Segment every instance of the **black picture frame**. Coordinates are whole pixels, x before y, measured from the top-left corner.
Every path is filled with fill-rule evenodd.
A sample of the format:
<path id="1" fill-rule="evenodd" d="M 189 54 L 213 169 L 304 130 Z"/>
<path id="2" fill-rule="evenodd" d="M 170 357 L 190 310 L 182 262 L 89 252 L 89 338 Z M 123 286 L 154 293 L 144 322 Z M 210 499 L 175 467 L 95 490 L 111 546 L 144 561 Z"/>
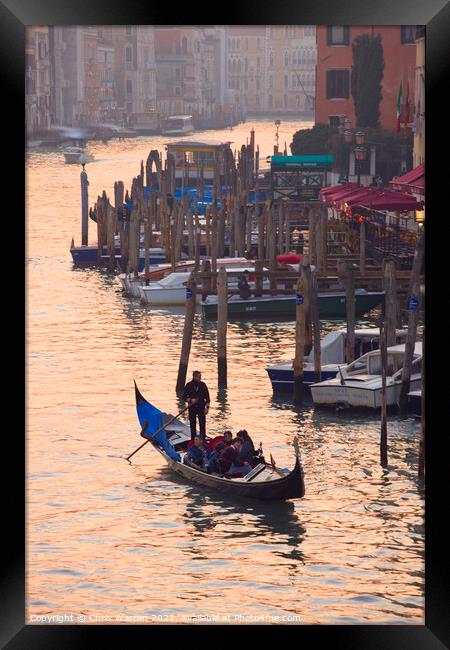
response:
<path id="1" fill-rule="evenodd" d="M 442 303 L 434 280 L 430 284 L 429 277 L 445 276 L 444 264 L 448 255 L 441 222 L 449 217 L 440 212 L 440 204 L 445 209 L 448 161 L 441 164 L 438 153 L 445 147 L 447 82 L 450 57 L 450 5 L 443 0 L 430 0 L 426 3 L 415 0 L 381 0 L 377 2 L 309 0 L 226 5 L 223 13 L 218 6 L 215 14 L 202 4 L 186 6 L 183 13 L 169 5 L 141 5 L 133 0 L 119 5 L 103 0 L 90 3 L 72 3 L 55 0 L 4 0 L 0 7 L 0 65 L 6 82 L 3 103 L 7 110 L 7 130 L 14 136 L 14 147 L 9 149 L 5 169 L 6 207 L 13 212 L 8 221 L 15 227 L 9 236 L 7 269 L 18 268 L 17 255 L 25 236 L 20 207 L 25 212 L 24 185 L 25 181 L 24 88 L 24 25 L 43 24 L 173 24 L 175 13 L 179 24 L 326 24 L 411 24 L 426 25 L 426 82 L 427 104 L 426 129 L 427 189 L 427 307 L 426 328 L 434 334 L 426 338 L 427 405 L 426 482 L 426 550 L 425 625 L 277 626 L 264 626 L 264 639 L 279 644 L 287 631 L 294 632 L 295 643 L 325 643 L 348 650 L 428 649 L 438 650 L 449 645 L 447 598 L 448 552 L 444 529 L 447 510 L 444 499 L 448 460 L 444 447 L 448 433 L 448 410 L 445 402 L 433 388 L 437 370 L 432 359 L 439 358 L 439 310 Z M 11 470 L 3 496 L 2 585 L 0 640 L 2 647 L 34 649 L 93 647 L 103 641 L 106 631 L 112 632 L 117 643 L 154 639 L 155 626 L 53 626 L 24 625 L 25 492 L 23 468 L 25 456 L 25 442 L 15 413 L 12 426 L 4 428 L 4 466 Z M 209 643 L 236 643 L 236 630 L 231 626 L 202 626 L 201 637 Z M 8 348 L 12 338 L 18 349 L 22 351 L 25 331 L 19 295 L 19 306 L 14 319 L 8 321 Z M 25 392 L 25 377 L 13 382 L 9 373 L 3 372 L 11 391 L 20 401 Z M 199 628 L 191 626 L 182 633 L 191 638 L 191 632 L 199 638 Z M 19 366 L 20 355 L 15 356 L 15 365 Z M 4 409 L 10 411 L 10 404 L 4 402 Z M 160 630 L 167 636 L 167 626 Z"/>

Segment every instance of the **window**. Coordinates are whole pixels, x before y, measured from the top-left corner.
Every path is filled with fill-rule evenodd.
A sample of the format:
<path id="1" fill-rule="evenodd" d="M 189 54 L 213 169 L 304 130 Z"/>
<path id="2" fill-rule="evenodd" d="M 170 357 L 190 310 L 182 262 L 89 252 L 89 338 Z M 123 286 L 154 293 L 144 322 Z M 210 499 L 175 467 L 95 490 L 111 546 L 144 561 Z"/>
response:
<path id="1" fill-rule="evenodd" d="M 284 95 L 284 108 L 287 109 L 288 105 L 288 99 L 287 95 Z"/>
<path id="2" fill-rule="evenodd" d="M 248 60 L 246 57 L 245 62 L 245 72 L 248 72 Z"/>
<path id="3" fill-rule="evenodd" d="M 327 26 L 327 45 L 331 46 L 338 45 L 349 45 L 349 26 Z"/>
<path id="4" fill-rule="evenodd" d="M 149 48 L 147 47 L 143 47 L 143 59 L 144 63 L 148 63 L 149 61 Z"/>
<path id="5" fill-rule="evenodd" d="M 127 79 L 126 82 L 126 90 L 127 94 L 132 94 L 132 81 L 131 79 Z"/>
<path id="6" fill-rule="evenodd" d="M 338 127 L 340 124 L 340 116 L 338 115 L 330 115 L 332 116 L 328 116 L 329 121 L 329 125 L 333 127 Z"/>
<path id="7" fill-rule="evenodd" d="M 285 51 L 284 59 L 285 65 L 286 66 L 288 66 L 289 62 L 289 55 L 287 51 Z"/>
<path id="8" fill-rule="evenodd" d="M 269 54 L 269 66 L 273 66 L 274 60 L 273 53 L 272 49 Z"/>
<path id="9" fill-rule="evenodd" d="M 237 49 L 240 49 L 240 39 L 237 39 L 236 43 L 237 47 Z"/>
<path id="10" fill-rule="evenodd" d="M 181 88 L 177 87 L 175 89 L 175 93 L 178 97 L 180 94 L 180 89 Z"/>
<path id="11" fill-rule="evenodd" d="M 131 63 L 132 61 L 132 49 L 129 47 L 127 47 L 126 50 L 126 61 L 127 63 Z"/>
<path id="12" fill-rule="evenodd" d="M 244 80 L 244 86 L 245 90 L 248 90 L 248 81 L 246 77 Z"/>
<path id="13" fill-rule="evenodd" d="M 326 93 L 327 99 L 342 98 L 349 98 L 349 70 L 328 70 L 326 77 Z"/>
<path id="14" fill-rule="evenodd" d="M 418 28 L 422 26 L 410 25 L 401 25 L 400 33 L 401 37 L 401 44 L 414 44 L 417 37 Z"/>
<path id="15" fill-rule="evenodd" d="M 248 38 L 245 38 L 245 50 L 248 50 Z"/>
<path id="16" fill-rule="evenodd" d="M 273 96 L 271 95 L 269 95 L 269 108 L 272 108 L 273 106 Z"/>
<path id="17" fill-rule="evenodd" d="M 257 72 L 260 72 L 260 57 L 257 57 Z"/>
<path id="18" fill-rule="evenodd" d="M 255 98 L 255 102 L 257 107 L 261 106 L 260 105 L 260 99 L 258 95 Z"/>
<path id="19" fill-rule="evenodd" d="M 132 31 L 132 27 L 130 26 L 126 26 L 126 33 L 127 35 L 131 35 Z"/>
<path id="20" fill-rule="evenodd" d="M 260 79 L 258 78 L 256 78 L 256 90 L 260 90 Z"/>
<path id="21" fill-rule="evenodd" d="M 289 76 L 285 75 L 284 80 L 284 86 L 286 90 L 288 87 L 288 77 Z"/>

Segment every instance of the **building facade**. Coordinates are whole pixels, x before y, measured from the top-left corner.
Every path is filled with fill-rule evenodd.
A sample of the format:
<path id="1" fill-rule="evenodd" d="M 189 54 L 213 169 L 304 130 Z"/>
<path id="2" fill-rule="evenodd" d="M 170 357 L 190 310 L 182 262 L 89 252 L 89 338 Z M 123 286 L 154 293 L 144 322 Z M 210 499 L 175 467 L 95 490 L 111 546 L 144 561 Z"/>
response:
<path id="1" fill-rule="evenodd" d="M 156 27 L 155 32 L 156 86 L 156 106 L 158 111 L 164 115 L 188 114 L 200 110 L 201 84 L 200 57 L 200 38 L 199 29 L 186 27 L 184 28 Z"/>
<path id="2" fill-rule="evenodd" d="M 281 25 L 283 26 L 267 26 L 266 53 L 266 91 L 264 105 L 265 112 L 272 112 L 278 114 L 288 114 L 309 113 L 314 110 L 315 80 L 316 50 L 316 27 L 310 26 Z"/>
<path id="3" fill-rule="evenodd" d="M 49 27 L 26 27 L 25 58 L 25 104 L 26 128 L 29 135 L 39 131 L 48 129 L 51 124 L 51 71 L 50 62 Z"/>
<path id="4" fill-rule="evenodd" d="M 123 113 L 126 120 L 134 113 L 143 113 L 156 110 L 156 75 L 155 52 L 155 29 L 151 26 L 125 26 L 112 28 L 112 37 L 114 45 L 114 73 L 118 111 Z"/>
<path id="5" fill-rule="evenodd" d="M 415 100 L 414 123 L 414 137 L 413 160 L 413 166 L 415 167 L 425 161 L 425 36 L 419 33 L 419 37 L 416 41 L 416 58 L 415 81 Z"/>
<path id="6" fill-rule="evenodd" d="M 382 98 L 380 106 L 380 127 L 395 130 L 397 122 L 396 104 L 401 82 L 403 86 L 403 100 L 408 90 L 412 102 L 414 93 L 416 58 L 416 39 L 417 25 L 379 26 L 317 26 L 317 49 L 315 119 L 316 123 L 337 124 L 341 115 L 352 120 L 352 127 L 356 126 L 353 98 L 351 94 L 352 44 L 356 37 L 364 34 L 381 36 L 385 66 L 382 84 Z"/>

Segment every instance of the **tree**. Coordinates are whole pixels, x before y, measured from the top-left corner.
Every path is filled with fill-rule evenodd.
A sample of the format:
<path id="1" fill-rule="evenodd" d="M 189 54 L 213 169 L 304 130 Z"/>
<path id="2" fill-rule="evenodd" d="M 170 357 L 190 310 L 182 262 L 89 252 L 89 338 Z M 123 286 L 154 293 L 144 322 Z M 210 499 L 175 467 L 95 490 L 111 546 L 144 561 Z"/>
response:
<path id="1" fill-rule="evenodd" d="M 315 155 L 327 154 L 330 153 L 333 145 L 333 135 L 337 134 L 337 129 L 324 124 L 317 123 L 311 129 L 303 129 L 296 132 L 293 137 L 293 140 L 290 146 L 293 155 L 306 155 L 310 154 Z"/>
<path id="2" fill-rule="evenodd" d="M 364 34 L 355 38 L 352 44 L 353 62 L 351 77 L 351 90 L 354 102 L 357 127 L 371 127 L 375 128 L 379 127 L 380 111 L 380 105 L 382 97 L 382 82 L 384 70 L 384 64 L 383 49 L 380 34 L 373 36 Z"/>
<path id="3" fill-rule="evenodd" d="M 343 174 L 347 174 L 348 170 L 350 150 L 355 147 L 353 143 L 347 144 L 339 135 L 336 127 L 323 124 L 316 124 L 313 128 L 300 130 L 295 133 L 291 145 L 292 155 L 311 155 L 330 154 L 334 157 L 334 169 Z M 370 148 L 371 142 L 376 144 L 377 173 L 381 173 L 386 182 L 400 173 L 400 163 L 405 158 L 409 169 L 412 165 L 413 134 L 409 133 L 407 137 L 398 134 L 394 131 L 378 128 L 364 128 L 366 139 L 366 147 Z"/>

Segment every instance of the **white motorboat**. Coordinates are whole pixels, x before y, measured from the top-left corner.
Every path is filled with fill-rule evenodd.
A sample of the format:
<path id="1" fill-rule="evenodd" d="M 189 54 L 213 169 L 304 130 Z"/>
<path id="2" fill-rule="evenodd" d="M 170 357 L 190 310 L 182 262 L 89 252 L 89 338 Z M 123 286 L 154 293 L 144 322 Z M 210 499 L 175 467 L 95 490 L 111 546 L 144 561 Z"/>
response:
<path id="1" fill-rule="evenodd" d="M 142 302 L 152 305 L 185 305 L 186 301 L 186 285 L 192 270 L 175 272 L 170 274 L 156 282 L 151 282 L 147 285 L 143 284 L 139 287 L 139 291 Z M 251 273 L 252 264 L 248 264 L 242 267 L 232 264 L 230 266 L 224 265 L 226 272 L 235 274 L 242 273 L 248 269 Z M 238 275 L 232 275 L 228 281 L 228 289 L 237 290 L 238 282 Z M 200 303 L 202 296 L 200 290 L 196 295 L 196 302 Z M 264 281 L 263 287 L 268 288 L 270 282 Z M 253 282 L 249 282 L 250 288 Z"/>
<path id="2" fill-rule="evenodd" d="M 191 135 L 194 131 L 193 117 L 190 115 L 173 115 L 175 116 L 170 116 L 163 120 L 161 130 L 162 135 Z"/>
<path id="3" fill-rule="evenodd" d="M 338 405 L 358 407 L 379 408 L 381 404 L 382 379 L 381 374 L 381 354 L 379 349 L 363 355 L 350 364 L 340 368 L 335 378 L 312 384 L 310 388 L 313 400 L 316 405 Z M 388 406 L 398 404 L 401 391 L 405 346 L 401 344 L 387 348 L 386 400 Z M 410 384 L 410 391 L 421 389 L 422 342 L 417 342 L 415 346 Z"/>
<path id="4" fill-rule="evenodd" d="M 118 278 L 125 292 L 131 296 L 141 298 L 140 288 L 145 286 L 145 273 L 141 272 L 136 278 L 131 274 L 120 274 Z M 225 267 L 231 269 L 243 266 L 245 263 L 249 264 L 248 269 L 253 268 L 253 262 L 249 263 L 245 258 L 228 258 L 217 258 L 217 268 Z M 171 270 L 173 266 L 169 263 L 150 265 L 149 271 L 150 275 L 150 280 L 159 281 L 162 275 L 167 275 Z M 175 273 L 194 270 L 195 264 L 195 260 L 185 260 L 176 265 Z"/>
<path id="5" fill-rule="evenodd" d="M 151 282 L 147 285 L 144 284 L 139 287 L 140 296 L 142 301 L 153 306 L 166 305 L 184 305 L 186 302 L 186 285 L 192 272 L 188 271 L 186 272 L 177 272 L 171 273 L 157 282 Z M 196 294 L 196 301 L 199 302 L 201 298 L 201 294 Z"/>
<path id="6" fill-rule="evenodd" d="M 339 364 L 346 364 L 346 345 L 347 329 L 339 329 L 326 334 L 320 343 L 321 355 L 321 381 L 336 377 L 339 370 Z M 274 392 L 293 391 L 294 383 L 293 360 L 272 365 L 266 368 L 268 374 L 271 381 Z M 355 353 L 358 357 L 379 347 L 380 328 L 361 328 L 355 330 Z M 310 352 L 305 358 L 303 366 L 303 385 L 309 385 L 315 382 L 314 345 Z M 406 340 L 407 330 L 396 329 L 396 343 L 400 344 Z"/>
<path id="7" fill-rule="evenodd" d="M 94 156 L 84 151 L 84 149 L 80 147 L 67 147 L 63 152 L 65 159 L 66 163 L 73 164 L 81 164 L 89 162 L 94 160 Z"/>

